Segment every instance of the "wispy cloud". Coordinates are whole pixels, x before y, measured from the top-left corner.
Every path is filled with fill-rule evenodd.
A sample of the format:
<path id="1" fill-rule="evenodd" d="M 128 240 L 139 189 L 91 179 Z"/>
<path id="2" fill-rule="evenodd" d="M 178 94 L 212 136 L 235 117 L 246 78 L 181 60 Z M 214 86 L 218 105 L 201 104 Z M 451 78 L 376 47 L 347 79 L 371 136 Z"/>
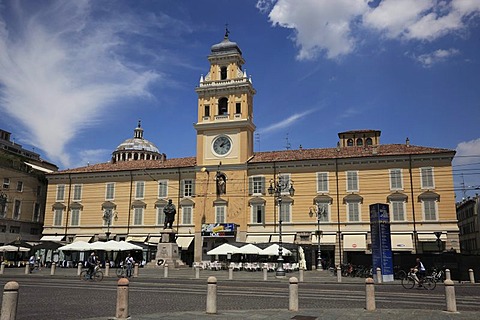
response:
<path id="1" fill-rule="evenodd" d="M 416 40 L 425 41 L 432 41 L 448 34 L 454 34 L 459 37 L 480 14 L 480 0 L 453 0 L 449 1 L 427 0 L 422 1 L 414 0 L 381 0 L 375 5 L 373 1 L 365 0 L 303 0 L 301 7 L 296 0 L 257 0 L 257 7 L 260 12 L 267 14 L 273 26 L 288 28 L 293 30 L 291 37 L 299 49 L 297 57 L 300 60 L 312 60 L 323 54 L 329 59 L 335 59 L 353 52 L 359 42 L 363 41 L 362 36 L 371 32 L 375 32 L 386 38 L 404 41 Z"/>
<path id="2" fill-rule="evenodd" d="M 297 113 L 281 121 L 268 126 L 267 127 L 258 129 L 257 132 L 261 134 L 271 133 L 276 132 L 289 127 L 293 125 L 301 120 L 308 115 L 316 111 L 316 109 L 311 109 L 301 113 Z"/>
<path id="3" fill-rule="evenodd" d="M 430 53 L 420 55 L 417 57 L 413 57 L 426 68 L 428 68 L 435 64 L 439 63 L 444 62 L 449 58 L 458 55 L 460 52 L 456 49 L 451 48 L 446 50 L 444 49 L 440 49 Z"/>
<path id="4" fill-rule="evenodd" d="M 469 192 L 473 192 L 478 193 L 480 186 L 480 180 L 479 176 L 480 172 L 480 138 L 472 140 L 461 142 L 456 146 L 456 152 L 457 152 L 453 161 L 455 185 L 458 191 L 457 195 L 457 199 L 460 199 L 461 197 L 471 195 Z"/>
<path id="5" fill-rule="evenodd" d="M 52 1 L 37 3 L 17 1 L 4 2 L 0 12 L 0 108 L 12 118 L 22 124 L 31 140 L 27 142 L 42 149 L 50 160 L 68 167 L 71 163 L 71 156 L 66 151 L 66 146 L 78 132 L 89 126 L 107 112 L 112 103 L 130 97 L 149 97 L 148 85 L 160 77 L 159 73 L 138 64 L 127 63 L 126 55 L 134 53 L 126 51 L 125 38 L 138 32 L 144 23 L 126 15 L 113 17 L 108 15 L 107 10 L 94 12 L 98 15 L 105 15 L 104 19 L 92 20 L 92 2 L 85 0 L 75 1 Z"/>

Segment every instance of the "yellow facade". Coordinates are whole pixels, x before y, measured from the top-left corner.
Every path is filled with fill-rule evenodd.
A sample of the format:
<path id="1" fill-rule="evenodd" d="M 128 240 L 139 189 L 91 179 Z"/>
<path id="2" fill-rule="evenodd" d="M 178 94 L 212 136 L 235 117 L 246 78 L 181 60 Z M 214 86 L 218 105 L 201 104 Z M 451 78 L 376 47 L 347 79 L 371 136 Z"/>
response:
<path id="1" fill-rule="evenodd" d="M 198 261 L 209 258 L 204 253 L 220 242 L 275 242 L 279 235 L 279 209 L 275 201 L 282 198 L 282 233 L 284 241 L 308 246 L 317 244 L 316 229 L 321 228 L 324 251 L 338 263 L 348 260 L 348 253 L 370 254 L 370 227 L 369 204 L 386 203 L 390 205 L 392 240 L 394 251 L 415 252 L 432 251 L 434 232 L 441 232 L 442 248 L 459 250 L 451 160 L 455 154 L 452 150 L 414 146 L 409 144 L 380 145 L 380 131 L 371 130 L 344 132 L 340 134 L 337 148 L 291 150 L 253 153 L 254 124 L 253 119 L 253 97 L 256 92 L 242 67 L 245 62 L 237 45 L 226 37 L 220 44 L 212 46 L 209 73 L 201 79 L 196 91 L 198 95 L 196 133 L 197 148 L 195 157 L 157 161 L 146 160 L 106 163 L 50 174 L 44 234 L 65 235 L 70 242 L 79 236 L 103 237 L 107 230 L 117 239 L 142 238 L 147 242 L 159 236 L 163 229 L 163 222 L 158 215 L 167 199 L 172 199 L 177 208 L 175 231 L 180 239 L 194 239 L 192 246 L 183 249 L 193 250 L 193 260 Z M 235 236 L 231 237 L 202 237 L 202 225 L 215 223 L 236 224 Z M 280 177 L 296 190 L 294 195 L 284 194 L 279 198 L 268 194 L 269 184 L 278 182 Z M 327 217 L 318 223 L 314 209 L 323 204 L 327 209 Z M 109 226 L 104 225 L 103 214 L 109 208 L 113 208 L 114 218 Z M 72 208 L 81 209 L 78 225 L 71 225 Z M 81 185 L 82 195 L 79 201 L 72 201 L 74 185 Z M 56 199 L 57 185 L 64 185 L 66 194 L 63 200 Z M 217 189 L 219 175 L 225 178 L 226 189 L 219 193 Z M 109 200 L 107 193 L 107 184 L 114 184 L 115 196 Z M 138 181 L 144 183 L 143 197 L 136 197 Z M 55 216 L 60 210 L 63 214 L 60 222 Z M 161 186 L 167 186 L 167 192 L 160 193 Z"/>

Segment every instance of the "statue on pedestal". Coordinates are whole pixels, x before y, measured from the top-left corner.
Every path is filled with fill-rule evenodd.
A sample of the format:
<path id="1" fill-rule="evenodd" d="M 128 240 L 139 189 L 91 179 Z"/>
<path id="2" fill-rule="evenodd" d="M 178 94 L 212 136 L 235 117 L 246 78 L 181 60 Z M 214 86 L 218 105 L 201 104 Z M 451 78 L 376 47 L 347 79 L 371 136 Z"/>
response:
<path id="1" fill-rule="evenodd" d="M 171 199 L 169 199 L 168 202 L 163 211 L 165 215 L 164 228 L 165 229 L 169 228 L 171 229 L 173 225 L 173 223 L 175 219 L 176 209 L 174 204 L 173 204 Z"/>

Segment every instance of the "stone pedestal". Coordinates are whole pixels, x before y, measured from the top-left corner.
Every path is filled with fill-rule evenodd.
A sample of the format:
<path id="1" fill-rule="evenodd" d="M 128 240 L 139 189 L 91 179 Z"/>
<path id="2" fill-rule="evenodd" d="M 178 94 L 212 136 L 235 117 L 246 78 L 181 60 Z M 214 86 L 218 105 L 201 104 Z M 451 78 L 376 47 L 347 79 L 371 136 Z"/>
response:
<path id="1" fill-rule="evenodd" d="M 171 267 L 176 268 L 180 267 L 185 266 L 185 263 L 181 260 L 179 248 L 175 240 L 175 232 L 171 229 L 166 229 L 161 232 L 161 238 L 159 243 L 158 243 L 156 256 L 155 260 L 150 262 L 149 265 L 153 267 L 158 267 L 163 268 L 164 265 L 167 264 Z"/>

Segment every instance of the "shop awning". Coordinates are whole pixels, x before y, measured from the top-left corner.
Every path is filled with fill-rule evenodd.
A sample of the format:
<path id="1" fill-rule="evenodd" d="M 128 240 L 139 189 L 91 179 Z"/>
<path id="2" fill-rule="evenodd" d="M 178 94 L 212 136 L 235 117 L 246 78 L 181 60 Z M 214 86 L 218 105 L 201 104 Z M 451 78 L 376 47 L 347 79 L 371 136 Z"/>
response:
<path id="1" fill-rule="evenodd" d="M 424 241 L 429 242 L 436 241 L 437 239 L 436 235 L 432 232 L 433 233 L 422 234 L 418 234 L 418 240 L 420 241 Z M 443 233 L 442 233 L 440 237 L 440 238 L 442 241 L 446 241 L 447 239 L 447 235 Z"/>
<path id="2" fill-rule="evenodd" d="M 131 241 L 136 242 L 145 242 L 147 238 L 147 236 L 127 236 L 126 240 L 127 242 Z"/>
<path id="3" fill-rule="evenodd" d="M 187 236 L 183 237 L 181 236 L 176 239 L 176 241 L 177 245 L 183 249 L 181 250 L 187 250 L 194 238 L 193 236 Z"/>
<path id="4" fill-rule="evenodd" d="M 81 241 L 88 242 L 86 243 L 90 242 L 93 236 L 92 235 L 88 236 L 84 236 L 82 235 L 80 236 L 76 236 L 74 240 L 72 241 L 74 242 Z"/>
<path id="5" fill-rule="evenodd" d="M 336 245 L 336 235 L 324 234 L 323 233 L 320 239 L 321 240 L 320 245 Z M 312 244 L 318 244 L 318 239 L 316 234 L 312 235 Z"/>
<path id="6" fill-rule="evenodd" d="M 294 243 L 295 237 L 295 235 L 283 235 L 282 233 L 282 242 L 285 243 Z M 279 242 L 279 235 L 272 235 L 270 241 L 271 242 Z"/>
<path id="7" fill-rule="evenodd" d="M 365 234 L 356 234 L 354 235 L 344 235 L 343 238 L 343 250 L 346 251 L 362 251 L 366 250 L 366 238 Z"/>
<path id="8" fill-rule="evenodd" d="M 412 235 L 410 234 L 392 234 L 391 237 L 391 243 L 392 251 L 412 251 L 413 249 L 413 244 Z"/>
<path id="9" fill-rule="evenodd" d="M 59 235 L 45 235 L 39 240 L 42 241 L 63 241 L 64 236 L 63 235 L 57 236 Z"/>
<path id="10" fill-rule="evenodd" d="M 154 244 L 158 244 L 160 241 L 161 237 L 153 236 L 148 239 L 148 243 Z"/>
<path id="11" fill-rule="evenodd" d="M 270 238 L 270 235 L 247 235 L 246 243 L 268 243 Z"/>

